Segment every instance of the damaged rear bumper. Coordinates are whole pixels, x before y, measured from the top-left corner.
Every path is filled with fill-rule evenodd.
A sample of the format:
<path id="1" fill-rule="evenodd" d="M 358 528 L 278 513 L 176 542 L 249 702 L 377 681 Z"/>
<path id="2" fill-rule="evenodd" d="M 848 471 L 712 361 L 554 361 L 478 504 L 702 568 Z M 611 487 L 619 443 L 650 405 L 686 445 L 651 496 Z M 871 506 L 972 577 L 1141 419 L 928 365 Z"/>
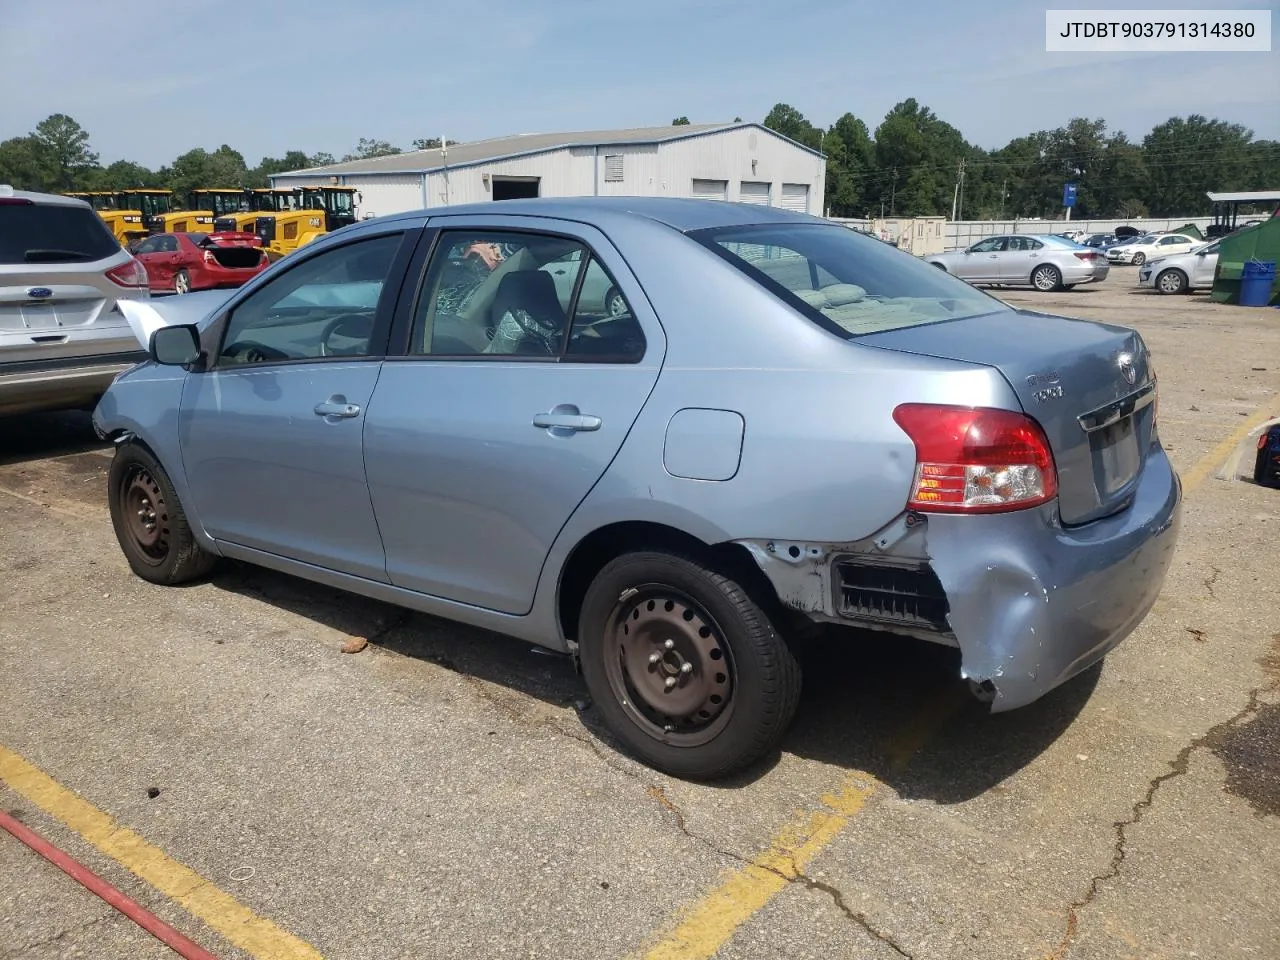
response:
<path id="1" fill-rule="evenodd" d="M 1027 705 L 1100 660 L 1138 626 L 1158 597 L 1174 554 L 1181 514 L 1181 484 L 1162 448 L 1152 447 L 1130 505 L 1120 513 L 1077 527 L 1062 527 L 1055 504 L 1006 514 L 903 516 L 867 540 L 849 544 L 794 543 L 782 541 L 740 541 L 768 577 L 783 603 L 818 620 L 882 629 L 959 646 L 964 677 L 993 693 L 993 713 Z"/>

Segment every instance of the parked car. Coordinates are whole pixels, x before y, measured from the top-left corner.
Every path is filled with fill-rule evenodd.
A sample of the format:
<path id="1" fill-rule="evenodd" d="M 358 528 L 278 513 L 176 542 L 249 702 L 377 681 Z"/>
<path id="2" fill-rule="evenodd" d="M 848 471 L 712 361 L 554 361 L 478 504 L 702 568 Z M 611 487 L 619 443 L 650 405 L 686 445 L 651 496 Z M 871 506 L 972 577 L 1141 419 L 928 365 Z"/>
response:
<path id="1" fill-rule="evenodd" d="M 270 262 L 264 250 L 256 246 L 257 238 L 254 233 L 228 232 L 211 234 L 201 232 L 156 233 L 134 243 L 130 248 L 146 270 L 151 290 L 181 294 L 201 290 L 239 287 L 267 268 Z"/>
<path id="2" fill-rule="evenodd" d="M 1109 270 L 1106 260 L 1101 254 L 1060 237 L 1048 235 L 1038 236 L 1013 235 L 986 238 L 963 250 L 931 255 L 925 258 L 927 262 L 971 283 L 987 284 L 1030 285 L 1041 291 L 1069 289 L 1079 284 L 1105 280 Z"/>
<path id="3" fill-rule="evenodd" d="M 1084 246 L 1105 251 L 1109 247 L 1118 243 L 1120 239 L 1113 234 L 1098 233 L 1089 235 L 1079 241 Z"/>
<path id="4" fill-rule="evenodd" d="M 674 776 L 721 778 L 773 750 L 797 709 L 801 672 L 788 642 L 818 623 L 872 628 L 958 647 L 971 689 L 997 712 L 1024 706 L 1099 660 L 1140 623 L 1161 590 L 1180 526 L 1180 486 L 1156 433 L 1157 383 L 1143 338 L 1128 328 L 1017 310 L 915 258 L 829 221 L 776 208 L 666 198 L 586 197 L 466 205 L 364 221 L 310 244 L 241 288 L 134 307 L 152 360 L 114 383 L 94 413 L 98 433 L 116 443 L 108 484 L 111 518 L 125 558 L 139 577 L 164 585 L 194 580 L 228 556 L 574 654 L 599 714 L 629 751 Z M 491 269 L 458 263 L 457 253 L 476 243 L 510 245 Z M 604 312 L 577 291 L 607 284 L 619 290 L 627 309 Z M 576 252 L 580 284 L 559 287 L 543 268 Z M 165 324 L 195 297 L 209 298 L 203 320 Z"/>
<path id="5" fill-rule="evenodd" d="M 1085 237 L 1088 236 L 1087 232 L 1082 230 L 1067 230 L 1053 235 L 1073 242 L 1082 244 Z"/>
<path id="6" fill-rule="evenodd" d="M 1215 277 L 1220 240 L 1207 243 L 1203 243 L 1189 252 L 1149 260 L 1139 268 L 1139 284 L 1152 288 L 1163 294 L 1180 294 L 1199 288 L 1212 287 Z"/>
<path id="7" fill-rule="evenodd" d="M 92 406 L 117 374 L 147 357 L 115 304 L 122 298 L 147 298 L 146 271 L 118 242 L 87 202 L 63 196 L 20 191 L 0 184 L 0 415 Z"/>
<path id="8" fill-rule="evenodd" d="M 1192 236 L 1181 234 L 1155 234 L 1136 237 L 1130 242 L 1115 245 L 1106 251 L 1106 256 L 1109 262 L 1140 266 L 1149 259 L 1187 252 L 1205 241 Z"/>

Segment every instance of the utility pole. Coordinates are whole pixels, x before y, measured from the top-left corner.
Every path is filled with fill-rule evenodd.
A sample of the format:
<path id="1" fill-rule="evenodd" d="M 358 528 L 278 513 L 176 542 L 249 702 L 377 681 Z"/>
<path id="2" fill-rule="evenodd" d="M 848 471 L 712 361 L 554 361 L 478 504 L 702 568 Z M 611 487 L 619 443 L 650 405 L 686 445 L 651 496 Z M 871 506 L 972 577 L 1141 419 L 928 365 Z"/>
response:
<path id="1" fill-rule="evenodd" d="M 958 216 L 963 217 L 963 195 L 965 175 L 965 162 L 962 158 L 960 161 L 959 179 Z"/>
<path id="2" fill-rule="evenodd" d="M 896 216 L 896 181 L 898 177 L 898 171 L 894 167 L 893 174 L 891 191 L 890 216 Z"/>
<path id="3" fill-rule="evenodd" d="M 1007 178 L 1002 181 L 1002 187 L 999 219 L 1003 220 L 1003 217 L 1007 192 Z"/>
<path id="4" fill-rule="evenodd" d="M 962 159 L 958 162 L 957 175 L 957 180 L 953 193 L 952 222 L 956 221 L 962 209 L 962 186 L 964 175 L 964 160 Z"/>

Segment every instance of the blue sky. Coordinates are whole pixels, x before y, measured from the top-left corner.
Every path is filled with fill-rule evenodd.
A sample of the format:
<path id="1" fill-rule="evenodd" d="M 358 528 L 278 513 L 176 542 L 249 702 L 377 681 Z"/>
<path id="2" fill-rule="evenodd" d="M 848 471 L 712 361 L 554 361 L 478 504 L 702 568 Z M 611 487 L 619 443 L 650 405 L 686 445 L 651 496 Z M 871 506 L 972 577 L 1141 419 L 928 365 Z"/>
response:
<path id="1" fill-rule="evenodd" d="M 1061 125 L 1074 116 L 1100 117 L 1135 140 L 1167 117 L 1195 112 L 1245 124 L 1260 137 L 1280 139 L 1280 42 L 1269 53 L 1053 54 L 1044 52 L 1044 9 L 1166 8 L 1137 1 L 1075 3 L 1064 0 L 680 0 L 439 3 L 432 0 L 218 2 L 179 0 L 0 0 L 0 139 L 24 134 L 51 112 L 69 113 L 87 128 L 104 164 L 125 157 L 154 167 L 195 146 L 233 145 L 250 164 L 293 148 L 344 154 L 363 136 L 405 145 L 418 136 L 470 140 L 516 133 L 661 125 L 682 114 L 697 122 L 762 119 L 775 102 L 788 102 L 822 127 L 849 110 L 874 128 L 891 105 L 912 95 L 980 146 L 996 148 L 1018 134 Z M 1254 0 L 1201 1 L 1188 8 L 1277 8 Z M 291 35 L 301 41 L 291 47 L 276 41 Z"/>

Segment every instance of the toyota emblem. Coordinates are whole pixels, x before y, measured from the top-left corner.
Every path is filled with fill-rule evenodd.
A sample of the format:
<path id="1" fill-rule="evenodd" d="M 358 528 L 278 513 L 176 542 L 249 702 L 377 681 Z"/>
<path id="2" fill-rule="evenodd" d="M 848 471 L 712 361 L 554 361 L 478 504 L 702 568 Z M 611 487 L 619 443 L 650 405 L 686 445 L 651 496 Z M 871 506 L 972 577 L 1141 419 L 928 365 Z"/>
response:
<path id="1" fill-rule="evenodd" d="M 1135 383 L 1137 374 L 1132 355 L 1125 353 L 1121 353 L 1118 358 L 1118 363 L 1120 371 L 1127 383 L 1131 384 Z"/>

